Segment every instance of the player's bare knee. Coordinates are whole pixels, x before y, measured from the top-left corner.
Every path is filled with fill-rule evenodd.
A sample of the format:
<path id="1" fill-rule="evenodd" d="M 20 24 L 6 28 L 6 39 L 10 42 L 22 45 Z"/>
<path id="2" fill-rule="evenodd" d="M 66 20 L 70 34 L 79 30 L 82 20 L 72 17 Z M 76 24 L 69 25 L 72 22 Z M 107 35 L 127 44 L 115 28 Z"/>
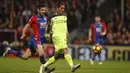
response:
<path id="1" fill-rule="evenodd" d="M 30 59 L 31 54 L 30 50 L 28 50 L 22 55 L 22 59 L 27 60 L 29 57 Z"/>
<path id="2" fill-rule="evenodd" d="M 56 61 L 57 60 L 60 59 L 59 53 L 55 53 L 54 57 Z"/>
<path id="3" fill-rule="evenodd" d="M 42 51 L 40 51 L 39 54 L 39 56 L 44 56 L 44 52 Z"/>
<path id="4" fill-rule="evenodd" d="M 67 48 L 64 48 L 63 51 L 64 54 L 68 54 L 68 52 Z"/>
<path id="5" fill-rule="evenodd" d="M 30 57 L 24 57 L 21 59 L 26 60 L 30 59 L 28 58 Z"/>
<path id="6" fill-rule="evenodd" d="M 22 58 L 24 60 L 28 60 L 30 57 L 30 55 L 23 55 Z"/>
<path id="7" fill-rule="evenodd" d="M 61 59 L 60 58 L 60 56 L 58 55 L 53 57 L 55 58 L 55 60 Z"/>
<path id="8" fill-rule="evenodd" d="M 43 56 L 44 55 L 44 51 L 42 45 L 38 44 L 37 49 L 37 53 L 38 51 L 39 56 Z"/>

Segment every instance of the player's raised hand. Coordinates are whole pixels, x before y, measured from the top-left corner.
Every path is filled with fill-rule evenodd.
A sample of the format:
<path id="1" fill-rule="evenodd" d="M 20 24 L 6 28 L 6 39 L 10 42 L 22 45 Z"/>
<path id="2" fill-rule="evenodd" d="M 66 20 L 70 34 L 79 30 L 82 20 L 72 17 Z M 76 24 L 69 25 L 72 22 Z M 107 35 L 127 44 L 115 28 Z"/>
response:
<path id="1" fill-rule="evenodd" d="M 26 35 L 22 35 L 20 38 L 20 39 L 24 39 Z"/>
<path id="2" fill-rule="evenodd" d="M 46 38 L 50 38 L 50 34 L 49 33 L 45 33 L 44 36 Z"/>
<path id="3" fill-rule="evenodd" d="M 103 32 L 99 35 L 104 36 L 106 34 Z"/>
<path id="4" fill-rule="evenodd" d="M 87 42 L 90 43 L 92 40 L 90 37 Z"/>

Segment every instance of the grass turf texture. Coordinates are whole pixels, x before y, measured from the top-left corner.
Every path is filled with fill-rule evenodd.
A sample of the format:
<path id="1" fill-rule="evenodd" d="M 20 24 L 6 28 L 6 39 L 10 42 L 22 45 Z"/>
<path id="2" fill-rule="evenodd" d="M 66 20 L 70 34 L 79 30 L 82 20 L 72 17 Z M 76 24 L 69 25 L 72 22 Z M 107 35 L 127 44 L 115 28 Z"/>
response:
<path id="1" fill-rule="evenodd" d="M 90 65 L 90 62 L 86 60 L 74 60 L 75 63 L 80 63 L 82 65 L 80 69 L 79 69 L 74 73 L 130 73 L 130 62 L 126 62 L 110 61 L 105 61 L 103 65 L 98 65 L 98 64 L 96 61 L 94 65 Z M 18 58 L 0 58 L 0 73 L 38 73 L 39 71 L 39 69 L 40 63 L 38 58 L 32 58 L 28 60 L 22 60 Z M 56 63 L 49 67 L 54 67 L 57 69 L 53 72 L 56 73 L 71 73 L 70 68 L 66 61 L 64 60 L 58 60 Z"/>

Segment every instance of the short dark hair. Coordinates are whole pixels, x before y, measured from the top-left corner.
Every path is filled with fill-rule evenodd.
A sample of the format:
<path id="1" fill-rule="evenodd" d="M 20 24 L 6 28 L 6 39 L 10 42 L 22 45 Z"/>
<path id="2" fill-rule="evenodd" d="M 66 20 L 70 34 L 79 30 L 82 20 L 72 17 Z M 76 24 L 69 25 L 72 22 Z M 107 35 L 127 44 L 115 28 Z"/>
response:
<path id="1" fill-rule="evenodd" d="M 101 16 L 97 15 L 99 16 L 94 16 L 96 17 L 100 17 L 101 19 Z"/>
<path id="2" fill-rule="evenodd" d="M 61 5 L 65 5 L 66 4 L 62 1 L 59 1 L 58 3 L 57 1 L 57 6 L 55 7 L 59 8 Z"/>
<path id="3" fill-rule="evenodd" d="M 42 4 L 42 6 L 40 3 L 40 6 L 39 4 L 37 8 L 40 9 L 43 7 L 44 7 L 46 6 Z"/>
<path id="4" fill-rule="evenodd" d="M 100 14 L 96 14 L 95 17 L 101 17 L 101 15 Z"/>

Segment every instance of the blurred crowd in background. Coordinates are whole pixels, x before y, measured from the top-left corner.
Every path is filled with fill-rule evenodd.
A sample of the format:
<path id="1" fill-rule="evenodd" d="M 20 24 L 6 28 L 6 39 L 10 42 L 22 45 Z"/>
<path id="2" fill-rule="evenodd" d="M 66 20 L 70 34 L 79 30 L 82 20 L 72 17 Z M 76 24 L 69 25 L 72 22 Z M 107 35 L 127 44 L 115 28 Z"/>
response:
<path id="1" fill-rule="evenodd" d="M 40 4 L 44 3 L 45 5 L 48 9 L 47 13 L 50 14 L 55 13 L 56 4 L 58 0 L 41 0 L 40 3 L 39 2 L 39 0 L 14 0 L 14 4 L 13 8 L 14 10 L 13 14 L 14 18 L 13 23 L 14 21 L 12 28 L 9 24 L 10 14 L 11 9 L 10 11 L 10 7 L 11 5 L 10 4 L 11 2 L 7 0 L 6 4 L 5 1 L 6 0 L 2 0 L 0 5 L 1 11 L 0 9 L 0 14 L 1 16 L 0 17 L 2 21 L 1 20 L 1 24 L 0 28 L 3 28 L 16 29 L 20 27 L 23 27 L 28 21 L 31 16 L 36 14 L 37 9 L 36 8 L 39 3 Z M 66 7 L 66 12 L 68 15 L 68 27 L 70 28 L 69 31 L 74 30 L 72 29 L 77 28 L 77 26 L 85 22 L 87 19 L 95 14 L 96 6 L 96 1 L 98 0 L 62 0 L 65 1 Z M 4 26 L 1 25 L 3 24 Z"/>
<path id="2" fill-rule="evenodd" d="M 18 34 L 17 33 L 18 41 L 21 35 L 22 29 L 24 26 L 28 21 L 31 16 L 36 14 L 37 9 L 36 8 L 39 3 L 39 0 L 14 0 L 13 9 L 14 11 L 11 10 L 11 0 L 1 0 L 0 5 L 0 29 L 13 29 L 17 30 Z M 130 8 L 128 5 L 127 8 L 125 15 L 125 20 L 124 22 L 121 18 L 121 11 L 120 7 L 118 7 L 114 8 L 112 12 L 107 16 L 106 15 L 104 19 L 104 18 L 103 23 L 104 21 L 107 27 L 107 34 L 104 42 L 105 44 L 114 45 L 130 45 Z M 97 11 L 97 5 L 101 4 L 98 2 L 106 1 L 104 0 L 63 0 L 66 4 L 66 12 L 68 16 L 68 28 L 69 32 L 73 32 L 73 30 L 77 28 L 86 22 L 91 16 L 95 16 Z M 43 2 L 47 8 L 47 13 L 48 15 L 56 12 L 55 11 L 56 4 L 58 0 L 42 0 L 40 1 L 41 5 Z M 88 37 L 87 35 L 79 38 L 75 37 L 74 38 L 71 43 L 72 44 L 88 44 L 87 39 L 88 41 Z M 13 12 L 13 22 L 10 21 L 11 18 L 10 15 L 11 12 Z M 23 45 L 20 40 L 19 45 Z M 79 36 L 78 34 L 77 36 Z M 25 41 L 24 43 L 26 43 Z"/>

